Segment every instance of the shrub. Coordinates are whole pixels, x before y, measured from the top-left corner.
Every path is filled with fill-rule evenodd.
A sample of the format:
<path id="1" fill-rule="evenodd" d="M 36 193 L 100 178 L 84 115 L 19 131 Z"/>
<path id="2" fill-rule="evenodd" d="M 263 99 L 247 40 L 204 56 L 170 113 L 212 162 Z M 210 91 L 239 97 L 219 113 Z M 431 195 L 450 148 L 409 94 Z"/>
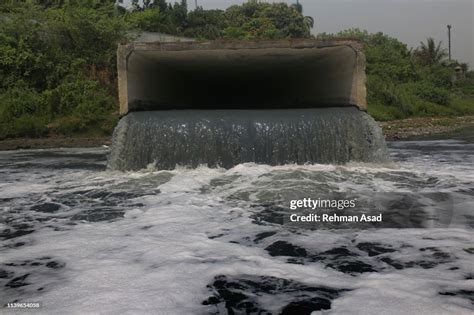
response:
<path id="1" fill-rule="evenodd" d="M 401 119 L 406 117 L 398 108 L 392 107 L 388 107 L 378 103 L 372 103 L 368 108 L 368 113 L 372 116 L 378 121 L 387 121 Z"/>
<path id="2" fill-rule="evenodd" d="M 437 87 L 430 83 L 425 81 L 423 81 L 418 83 L 413 86 L 413 93 L 418 96 L 422 99 L 429 102 L 436 104 L 447 106 L 450 104 L 450 94 L 447 89 Z"/>
<path id="3" fill-rule="evenodd" d="M 19 137 L 32 137 L 34 138 L 46 136 L 48 133 L 48 129 L 45 123 L 45 120 L 39 117 L 35 116 L 26 115 L 17 118 L 11 121 L 6 122 L 4 121 L 0 122 L 0 139 Z"/>
<path id="4" fill-rule="evenodd" d="M 23 84 L 18 85 L 9 89 L 0 95 L 0 122 L 8 123 L 23 116 L 43 115 L 42 106 L 42 99 L 39 93 Z"/>
<path id="5" fill-rule="evenodd" d="M 468 98 L 464 97 L 455 96 L 452 100 L 450 107 L 459 115 L 474 115 L 474 96 Z"/>

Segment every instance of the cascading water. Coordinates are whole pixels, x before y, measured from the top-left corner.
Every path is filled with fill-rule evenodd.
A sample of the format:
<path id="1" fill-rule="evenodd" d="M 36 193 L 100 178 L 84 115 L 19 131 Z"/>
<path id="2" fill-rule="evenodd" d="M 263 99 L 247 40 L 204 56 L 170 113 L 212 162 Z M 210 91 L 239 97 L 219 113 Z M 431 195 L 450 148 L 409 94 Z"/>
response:
<path id="1" fill-rule="evenodd" d="M 196 167 L 200 165 L 228 168 L 247 162 L 271 165 L 316 163 L 329 164 L 343 164 L 351 161 L 383 163 L 390 160 L 381 130 L 374 120 L 367 114 L 365 60 L 362 44 L 354 41 L 320 41 L 311 39 L 268 41 L 228 41 L 152 43 L 130 43 L 119 46 L 117 56 L 118 83 L 121 119 L 115 131 L 108 167 L 112 170 L 140 170 L 152 164 L 158 170 L 173 169 L 177 166 Z"/>
<path id="2" fill-rule="evenodd" d="M 351 161 L 370 162 L 388 162 L 389 158 L 383 135 L 377 123 L 366 113 L 355 107 L 334 107 L 330 108 L 261 110 L 196 110 L 131 112 L 122 118 L 115 131 L 108 167 L 113 170 L 138 170 L 152 164 L 159 169 L 173 169 L 178 165 L 195 167 L 203 164 L 208 166 L 229 168 L 241 163 L 252 162 L 271 165 L 316 163 L 339 164 Z"/>

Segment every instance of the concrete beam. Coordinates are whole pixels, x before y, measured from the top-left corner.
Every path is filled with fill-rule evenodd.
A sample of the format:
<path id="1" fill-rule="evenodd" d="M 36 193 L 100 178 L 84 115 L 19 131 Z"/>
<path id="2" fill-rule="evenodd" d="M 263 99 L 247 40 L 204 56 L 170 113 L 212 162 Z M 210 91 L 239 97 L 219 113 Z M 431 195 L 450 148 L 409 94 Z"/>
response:
<path id="1" fill-rule="evenodd" d="M 353 41 L 321 41 L 309 40 L 252 41 L 223 41 L 156 43 L 132 43 L 120 45 L 118 49 L 118 75 L 120 106 L 121 115 L 130 111 L 184 109 L 264 109 L 309 108 L 340 106 L 356 106 L 362 110 L 366 110 L 366 91 L 365 58 L 360 43 Z"/>

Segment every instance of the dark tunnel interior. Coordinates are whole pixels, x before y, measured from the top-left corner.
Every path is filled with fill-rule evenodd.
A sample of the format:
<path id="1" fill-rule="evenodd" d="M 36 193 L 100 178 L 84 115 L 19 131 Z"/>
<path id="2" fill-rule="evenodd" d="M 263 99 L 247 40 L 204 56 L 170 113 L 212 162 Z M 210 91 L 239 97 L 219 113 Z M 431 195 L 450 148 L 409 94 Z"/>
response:
<path id="1" fill-rule="evenodd" d="M 262 49 L 162 52 L 164 51 L 137 51 L 132 53 L 129 59 L 127 73 L 128 95 L 128 105 L 130 111 L 182 109 L 273 109 L 317 107 L 353 105 L 351 96 L 356 58 L 352 48 L 344 46 L 319 49 Z"/>

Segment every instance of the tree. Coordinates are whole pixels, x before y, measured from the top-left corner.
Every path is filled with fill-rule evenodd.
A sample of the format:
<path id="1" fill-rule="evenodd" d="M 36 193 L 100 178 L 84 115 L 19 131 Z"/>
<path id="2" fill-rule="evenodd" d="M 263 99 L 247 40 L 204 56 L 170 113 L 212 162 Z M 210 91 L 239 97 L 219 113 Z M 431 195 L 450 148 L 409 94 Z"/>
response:
<path id="1" fill-rule="evenodd" d="M 113 121 L 112 113 L 115 109 L 116 81 L 116 55 L 117 43 L 126 40 L 126 30 L 128 26 L 119 14 L 111 0 L 76 0 L 60 1 L 52 0 L 39 2 L 16 3 L 14 7 L 0 7 L 8 9 L 2 15 L 0 26 L 0 137 L 43 136 L 49 132 L 56 133 L 84 132 L 92 130 L 100 130 L 104 124 L 110 125 Z"/>
<path id="2" fill-rule="evenodd" d="M 303 7 L 299 2 L 298 0 L 297 0 L 296 4 L 293 5 L 296 10 L 301 14 L 303 13 Z"/>
<path id="3" fill-rule="evenodd" d="M 224 31 L 226 37 L 244 39 L 273 38 L 273 39 L 284 38 L 302 38 L 310 36 L 310 27 L 305 21 L 304 16 L 300 13 L 295 5 L 288 5 L 285 3 L 273 3 L 259 2 L 254 0 L 250 0 L 240 5 L 235 5 L 230 7 L 225 11 L 224 16 L 228 24 L 227 28 Z"/>
<path id="4" fill-rule="evenodd" d="M 312 29 L 314 26 L 314 18 L 310 16 L 304 16 L 304 22 L 306 26 L 310 29 Z M 303 15 L 303 7 L 301 3 L 299 3 L 299 0 L 297 0 L 296 4 L 293 4 L 292 6 L 299 14 Z"/>
<path id="5" fill-rule="evenodd" d="M 154 6 L 154 1 L 150 0 L 143 0 L 143 7 L 144 9 L 149 8 Z"/>
<path id="6" fill-rule="evenodd" d="M 187 19 L 187 24 L 186 28 L 182 34 L 187 37 L 192 37 L 202 39 L 210 39 L 212 40 L 220 38 L 223 36 L 223 29 L 227 26 L 224 17 L 224 12 L 221 10 L 205 10 L 201 8 L 203 7 L 199 7 L 193 11 L 189 12 Z"/>
<path id="7" fill-rule="evenodd" d="M 186 12 L 186 14 L 188 10 L 187 1 L 187 0 L 181 0 L 181 6 Z"/>
<path id="8" fill-rule="evenodd" d="M 306 25 L 309 29 L 312 29 L 314 26 L 314 18 L 310 16 L 305 16 L 304 19 L 304 21 Z"/>
<path id="9" fill-rule="evenodd" d="M 156 7 L 157 6 L 159 8 L 160 12 L 164 12 L 168 9 L 168 5 L 166 1 L 167 0 L 155 0 L 154 2 Z"/>
<path id="10" fill-rule="evenodd" d="M 426 43 L 420 41 L 420 46 L 415 52 L 415 56 L 423 63 L 428 65 L 432 65 L 441 64 L 448 55 L 445 49 L 442 48 L 442 42 L 440 42 L 436 46 L 434 39 L 430 37 L 428 38 Z"/>
<path id="11" fill-rule="evenodd" d="M 164 0 L 142 0 L 142 5 L 140 5 L 140 0 L 132 0 L 131 2 L 132 6 L 132 10 L 136 12 L 137 11 L 142 11 L 148 9 L 159 8 L 160 12 L 165 12 L 168 8 L 168 3 Z M 123 4 L 123 0 L 118 0 L 118 3 Z M 116 1 L 114 0 L 109 0 L 112 1 Z"/>
<path id="12" fill-rule="evenodd" d="M 140 11 L 141 9 L 140 4 L 139 6 L 139 1 L 137 0 L 132 0 L 131 5 L 132 3 L 132 10 L 135 11 Z"/>

